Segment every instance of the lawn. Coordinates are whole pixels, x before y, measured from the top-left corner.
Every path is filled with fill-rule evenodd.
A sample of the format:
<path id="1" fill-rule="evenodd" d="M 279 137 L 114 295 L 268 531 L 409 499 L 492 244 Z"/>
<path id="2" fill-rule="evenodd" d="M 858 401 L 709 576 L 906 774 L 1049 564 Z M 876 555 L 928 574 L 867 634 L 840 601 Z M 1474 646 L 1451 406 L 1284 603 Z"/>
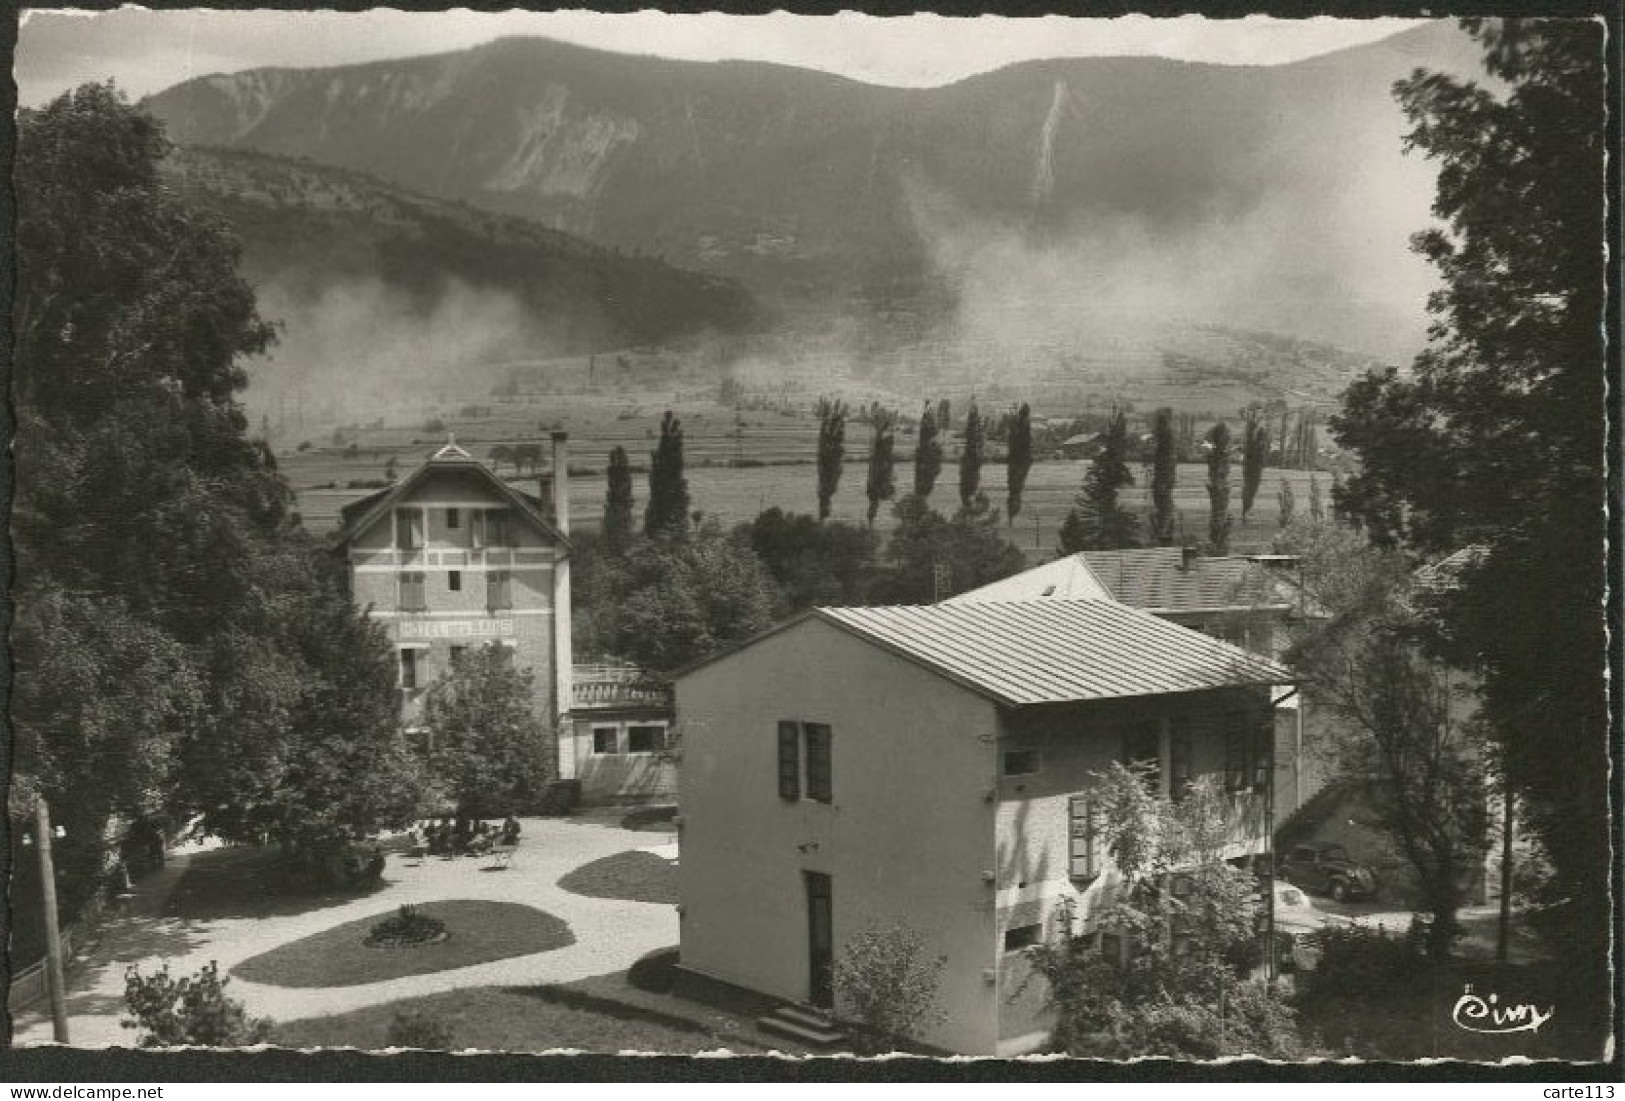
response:
<path id="1" fill-rule="evenodd" d="M 302 889 L 290 881 L 286 860 L 275 846 L 229 846 L 193 854 L 185 871 L 163 906 L 164 917 L 199 920 L 248 917 L 291 916 L 349 903 L 385 889 L 392 882 L 386 877 L 354 888 L 313 891 Z"/>
<path id="2" fill-rule="evenodd" d="M 1419 969 L 1412 981 L 1398 990 L 1375 994 L 1352 991 L 1307 998 L 1300 1010 L 1300 1025 L 1322 1051 L 1331 1056 L 1393 1061 L 1439 1058 L 1494 1062 L 1513 1057 L 1590 1061 L 1602 1058 L 1602 1043 L 1607 1030 L 1607 1009 L 1577 1004 L 1569 993 L 1574 987 L 1552 963 L 1501 965 L 1457 962 L 1437 969 Z M 1469 987 L 1478 997 L 1498 996 L 1500 1005 L 1533 1004 L 1541 1012 L 1553 1011 L 1552 1019 L 1537 1031 L 1520 1031 L 1497 1035 L 1479 1034 L 1460 1027 L 1453 1018 L 1453 1011 Z"/>
<path id="3" fill-rule="evenodd" d="M 449 1029 L 454 1049 L 527 1052 L 567 1049 L 598 1053 L 643 1052 L 690 1054 L 721 1049 L 757 1053 L 768 1050 L 768 1044 L 757 1046 L 734 1030 L 717 1031 L 678 1014 L 645 1008 L 566 986 L 479 987 L 456 990 L 366 1008 L 345 1014 L 286 1022 L 277 1027 L 273 1041 L 287 1047 L 351 1047 L 376 1050 L 387 1046 L 389 1025 L 397 1013 L 422 1012 Z"/>
<path id="4" fill-rule="evenodd" d="M 273 949 L 240 963 L 231 973 L 246 980 L 269 985 L 301 988 L 350 986 L 458 968 L 491 961 L 545 952 L 572 945 L 576 940 L 567 923 L 551 914 L 516 903 L 468 900 L 430 902 L 418 907 L 421 913 L 443 920 L 450 935 L 444 942 L 408 948 L 369 948 L 363 942 L 374 924 L 391 914 L 390 910 L 352 921 Z"/>
<path id="5" fill-rule="evenodd" d="M 572 893 L 589 897 L 641 902 L 674 904 L 678 902 L 676 864 L 651 852 L 630 850 L 587 863 L 573 870 L 558 880 L 559 887 Z"/>

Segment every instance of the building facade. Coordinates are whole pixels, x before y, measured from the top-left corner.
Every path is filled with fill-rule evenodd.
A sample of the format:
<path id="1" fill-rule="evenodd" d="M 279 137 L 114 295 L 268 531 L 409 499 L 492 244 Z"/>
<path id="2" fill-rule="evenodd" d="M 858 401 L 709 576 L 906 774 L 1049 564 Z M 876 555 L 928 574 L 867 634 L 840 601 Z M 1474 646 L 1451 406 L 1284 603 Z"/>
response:
<path id="1" fill-rule="evenodd" d="M 1161 792 L 1179 791 L 1186 779 L 1213 775 L 1231 794 L 1230 858 L 1246 858 L 1266 851 L 1270 689 L 1292 678 L 1273 662 L 1109 601 L 1076 600 L 816 610 L 720 658 L 685 671 L 676 680 L 677 713 L 684 729 L 681 804 L 682 967 L 781 999 L 842 1009 L 831 976 L 842 945 L 861 929 L 903 921 L 924 940 L 929 954 L 947 957 L 937 998 L 948 1016 L 920 1039 L 950 1052 L 1005 1055 L 1034 1050 L 1049 1035 L 1040 980 L 1029 975 L 1021 949 L 1051 936 L 1064 900 L 1085 923 L 1118 883 L 1086 794 L 1091 775 L 1115 761 L 1144 762 Z"/>
<path id="2" fill-rule="evenodd" d="M 574 671 L 574 703 L 570 722 L 572 742 L 568 750 L 574 761 L 575 778 L 580 781 L 583 804 L 632 804 L 675 800 L 677 792 L 675 731 L 671 684 L 632 666 L 577 665 Z"/>
<path id="3" fill-rule="evenodd" d="M 495 644 L 511 648 L 516 666 L 532 673 L 535 709 L 553 731 L 567 718 L 572 696 L 568 515 L 552 513 L 544 497 L 519 491 L 454 443 L 450 443 L 391 487 L 346 506 L 338 548 L 348 563 L 353 600 L 383 625 L 395 650 L 403 719 L 410 731 L 418 723 L 426 690 L 465 648 Z M 555 470 L 567 469 L 563 435 L 555 436 Z M 558 754 L 558 776 L 572 776 L 573 753 Z"/>

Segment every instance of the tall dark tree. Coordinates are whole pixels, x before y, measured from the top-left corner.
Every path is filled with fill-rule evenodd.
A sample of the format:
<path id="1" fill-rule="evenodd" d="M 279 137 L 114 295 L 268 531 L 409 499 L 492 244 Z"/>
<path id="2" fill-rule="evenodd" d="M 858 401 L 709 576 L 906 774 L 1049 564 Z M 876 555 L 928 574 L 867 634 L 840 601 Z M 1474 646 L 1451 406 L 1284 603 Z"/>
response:
<path id="1" fill-rule="evenodd" d="M 894 429 L 896 417 L 894 412 L 876 405 L 871 412 L 871 427 L 872 433 L 866 489 L 868 499 L 867 524 L 872 529 L 882 502 L 889 500 L 895 495 L 895 463 L 894 459 L 895 439 Z"/>
<path id="2" fill-rule="evenodd" d="M 1242 457 L 1242 518 L 1244 522 L 1252 510 L 1262 479 L 1269 452 L 1269 432 L 1259 412 L 1255 409 L 1247 411 L 1243 424 Z"/>
<path id="3" fill-rule="evenodd" d="M 681 539 L 688 533 L 690 498 L 684 467 L 684 437 L 680 420 L 669 409 L 663 417 L 656 449 L 651 455 L 649 478 L 649 500 L 645 510 L 644 533 L 652 538 Z"/>
<path id="4" fill-rule="evenodd" d="M 959 461 L 959 491 L 962 508 L 969 508 L 980 491 L 981 470 L 985 460 L 986 431 L 977 405 L 973 400 L 966 418 Z"/>
<path id="5" fill-rule="evenodd" d="M 1009 421 L 1007 436 L 1007 509 L 1009 521 L 1012 525 L 1020 512 L 1027 479 L 1033 462 L 1032 449 L 1032 432 L 1030 408 L 1024 401 Z"/>
<path id="6" fill-rule="evenodd" d="M 1324 522 L 1326 518 L 1325 512 L 1324 497 L 1318 477 L 1311 474 L 1310 485 L 1309 514 L 1311 519 L 1316 523 Z"/>
<path id="7" fill-rule="evenodd" d="M 938 599 L 937 572 L 940 567 L 946 574 L 950 593 L 962 592 L 1017 573 L 1026 566 L 1022 552 L 1005 538 L 998 510 L 990 505 L 985 495 L 979 494 L 970 507 L 958 510 L 950 520 L 931 508 L 925 500 L 913 495 L 904 496 L 893 508 L 898 524 L 884 552 L 893 570 L 877 578 L 870 599 L 883 604 L 928 604 Z"/>
<path id="8" fill-rule="evenodd" d="M 1127 461 L 1128 445 L 1126 413 L 1120 408 L 1113 411 L 1099 449 L 1092 460 L 1081 491 L 1060 530 L 1060 551 L 1067 554 L 1085 550 L 1125 549 L 1138 545 L 1138 519 L 1119 503 L 1119 490 L 1134 483 Z"/>
<path id="9" fill-rule="evenodd" d="M 1295 510 L 1295 495 L 1290 481 L 1283 476 L 1280 480 L 1280 487 L 1277 494 L 1279 510 L 1278 526 L 1283 529 L 1288 527 L 1293 521 Z"/>
<path id="10" fill-rule="evenodd" d="M 847 409 L 843 401 L 825 398 L 819 402 L 819 415 L 820 427 L 817 457 L 817 485 L 819 520 L 827 520 L 831 512 L 833 497 L 837 491 L 843 470 Z"/>
<path id="11" fill-rule="evenodd" d="M 941 471 L 943 459 L 943 451 L 936 411 L 933 403 L 927 401 L 920 422 L 914 465 L 914 495 L 922 499 L 929 499 Z"/>
<path id="12" fill-rule="evenodd" d="M 291 493 L 264 444 L 249 440 L 237 392 L 247 383 L 241 360 L 266 349 L 273 335 L 238 268 L 238 247 L 217 220 L 178 201 L 158 176 L 167 145 L 157 122 L 108 86 L 88 85 L 17 117 L 16 493 L 12 518 L 16 552 L 13 720 L 17 789 L 47 794 L 70 833 L 61 864 L 67 900 L 94 888 L 109 823 L 163 811 L 209 810 L 212 829 L 243 841 L 266 831 L 301 848 L 389 822 L 416 798 L 399 730 L 391 653 L 378 631 L 362 618 L 289 511 Z"/>
<path id="13" fill-rule="evenodd" d="M 1157 410 L 1153 422 L 1153 441 L 1154 453 L 1151 486 L 1152 511 L 1150 521 L 1152 539 L 1157 546 L 1171 546 L 1176 539 L 1177 516 L 1174 500 L 1179 456 L 1172 408 L 1164 407 Z"/>
<path id="14" fill-rule="evenodd" d="M 795 612 L 817 605 L 851 605 L 864 603 L 865 587 L 874 568 L 876 538 L 870 530 L 836 521 L 820 523 L 815 517 L 804 514 L 787 514 L 775 506 L 759 514 L 752 523 L 739 526 L 758 559 L 771 575 L 780 592 L 783 612 Z"/>
<path id="15" fill-rule="evenodd" d="M 1230 470 L 1232 442 L 1228 426 L 1221 420 L 1211 428 L 1205 437 L 1210 447 L 1207 458 L 1208 479 L 1206 486 L 1210 503 L 1209 538 L 1211 553 L 1222 556 L 1227 553 L 1234 518 L 1230 510 Z"/>
<path id="16" fill-rule="evenodd" d="M 1488 551 L 1440 603 L 1453 659 L 1481 673 L 1485 709 L 1499 736 L 1529 824 L 1537 831 L 1553 863 L 1552 895 L 1573 920 L 1558 944 L 1601 1006 L 1606 1004 L 1610 853 L 1604 581 L 1605 197 L 1603 27 L 1581 20 L 1466 20 L 1463 25 L 1483 46 L 1494 90 L 1441 74 L 1419 72 L 1395 87 L 1411 127 L 1406 147 L 1438 162 L 1437 225 L 1415 236 L 1414 246 L 1437 267 L 1444 283 L 1431 297 L 1432 341 L 1406 375 L 1393 370 L 1368 375 L 1350 388 L 1332 432 L 1361 462 L 1333 503 L 1364 526 L 1374 541 L 1437 557 L 1474 544 Z"/>
<path id="17" fill-rule="evenodd" d="M 630 546 L 633 536 L 634 499 L 632 474 L 628 455 L 624 448 L 617 444 L 609 454 L 606 475 L 607 482 L 602 540 L 605 552 L 612 556 L 622 554 Z"/>

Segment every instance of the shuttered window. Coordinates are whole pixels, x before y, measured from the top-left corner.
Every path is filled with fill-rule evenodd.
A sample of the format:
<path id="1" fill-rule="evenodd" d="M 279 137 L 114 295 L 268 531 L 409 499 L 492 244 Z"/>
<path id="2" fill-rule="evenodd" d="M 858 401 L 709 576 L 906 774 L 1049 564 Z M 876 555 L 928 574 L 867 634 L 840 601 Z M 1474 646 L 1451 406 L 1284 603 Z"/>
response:
<path id="1" fill-rule="evenodd" d="M 511 576 L 509 571 L 493 570 L 487 572 L 487 607 L 492 611 L 509 609 L 512 607 Z"/>
<path id="2" fill-rule="evenodd" d="M 403 550 L 415 550 L 422 549 L 424 544 L 423 512 L 419 509 L 400 508 L 396 510 L 396 525 L 397 547 Z"/>
<path id="3" fill-rule="evenodd" d="M 415 691 L 418 686 L 418 673 L 417 652 L 412 649 L 401 649 L 399 653 L 399 684 L 402 689 L 408 691 Z"/>
<path id="4" fill-rule="evenodd" d="M 401 611 L 422 611 L 426 609 L 426 603 L 424 587 L 424 574 L 420 572 L 406 572 L 398 575 L 398 606 Z"/>
<path id="5" fill-rule="evenodd" d="M 800 727 L 796 722 L 781 721 L 778 726 L 778 784 L 780 797 L 787 800 L 799 800 L 801 796 L 800 757 Z"/>
<path id="6" fill-rule="evenodd" d="M 1267 719 L 1263 722 L 1252 721 L 1243 712 L 1231 712 L 1224 717 L 1226 756 L 1226 786 L 1228 791 L 1265 791 L 1268 786 L 1273 728 Z"/>
<path id="7" fill-rule="evenodd" d="M 1069 809 L 1070 827 L 1070 863 L 1069 874 L 1074 880 L 1091 881 L 1100 874 L 1100 862 L 1098 848 L 1098 833 L 1091 801 L 1087 795 L 1071 796 Z"/>
<path id="8" fill-rule="evenodd" d="M 803 728 L 806 745 L 807 795 L 812 800 L 825 803 L 832 803 L 832 741 L 830 727 L 820 724 L 805 724 Z"/>

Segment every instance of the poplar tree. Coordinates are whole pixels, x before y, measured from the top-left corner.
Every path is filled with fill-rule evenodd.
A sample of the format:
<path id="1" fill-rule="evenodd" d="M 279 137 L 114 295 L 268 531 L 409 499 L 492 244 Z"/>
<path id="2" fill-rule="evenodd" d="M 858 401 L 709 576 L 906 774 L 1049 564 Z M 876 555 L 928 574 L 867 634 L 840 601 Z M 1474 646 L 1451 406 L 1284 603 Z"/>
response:
<path id="1" fill-rule="evenodd" d="M 927 401 L 921 418 L 915 455 L 914 474 L 914 495 L 923 500 L 929 499 L 942 469 L 943 453 L 936 411 L 932 402 Z"/>
<path id="2" fill-rule="evenodd" d="M 819 405 L 820 428 L 817 457 L 817 481 L 818 513 L 820 521 L 827 520 L 831 513 L 833 497 L 837 491 L 843 468 L 845 431 L 847 411 L 844 401 L 822 398 Z"/>
<path id="3" fill-rule="evenodd" d="M 607 483 L 603 529 L 603 540 L 606 551 L 612 555 L 623 554 L 632 541 L 634 500 L 632 475 L 628 455 L 623 446 L 615 446 L 610 453 L 607 468 Z"/>
<path id="4" fill-rule="evenodd" d="M 1177 519 L 1174 502 L 1174 492 L 1177 480 L 1178 450 L 1172 408 L 1165 407 L 1157 410 L 1153 421 L 1154 455 L 1151 488 L 1152 507 L 1151 522 L 1151 536 L 1156 545 L 1171 546 L 1175 542 Z"/>
<path id="5" fill-rule="evenodd" d="M 657 447 L 651 456 L 649 479 L 650 498 L 645 511 L 645 534 L 652 538 L 682 539 L 687 533 L 690 498 L 684 470 L 684 437 L 680 420 L 669 409 L 663 416 Z"/>
<path id="6" fill-rule="evenodd" d="M 981 472 L 985 456 L 985 429 L 977 405 L 973 400 L 966 419 L 959 462 L 959 494 L 963 508 L 970 508 L 979 491 Z"/>
<path id="7" fill-rule="evenodd" d="M 1009 422 L 1007 446 L 1007 511 L 1009 522 L 1013 524 L 1022 507 L 1022 500 L 1029 472 L 1032 465 L 1032 434 L 1030 409 L 1028 403 L 1022 403 Z"/>
<path id="8" fill-rule="evenodd" d="M 1227 554 L 1233 519 L 1230 509 L 1230 485 L 1231 437 L 1227 425 L 1222 420 L 1212 427 L 1205 437 L 1210 446 L 1207 462 L 1208 475 L 1207 488 L 1210 504 L 1209 539 L 1211 554 L 1222 555 Z"/>
<path id="9" fill-rule="evenodd" d="M 894 431 L 895 413 L 876 404 L 872 409 L 871 420 L 872 433 L 866 490 L 868 499 L 867 522 L 872 530 L 882 502 L 891 499 L 895 493 L 894 455 L 895 441 Z"/>

